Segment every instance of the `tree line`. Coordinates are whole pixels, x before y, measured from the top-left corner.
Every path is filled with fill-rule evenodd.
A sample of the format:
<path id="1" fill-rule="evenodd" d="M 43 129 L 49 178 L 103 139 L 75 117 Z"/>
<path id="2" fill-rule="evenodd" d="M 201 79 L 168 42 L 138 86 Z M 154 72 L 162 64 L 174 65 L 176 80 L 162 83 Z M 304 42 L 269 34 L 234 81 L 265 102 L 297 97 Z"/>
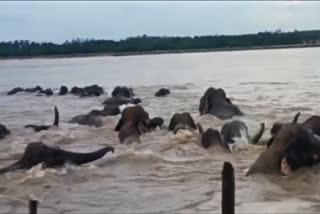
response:
<path id="1" fill-rule="evenodd" d="M 149 36 L 145 35 L 127 38 L 119 41 L 107 40 L 102 40 L 88 39 L 84 40 L 80 39 L 74 39 L 71 41 L 66 41 L 62 44 L 57 44 L 50 42 L 33 42 L 26 40 L 19 40 L 7 42 L 0 42 L 0 57 L 21 57 L 44 56 L 59 55 L 82 54 L 95 54 L 108 53 L 117 54 L 135 52 L 168 51 L 177 51 L 203 49 L 232 48 L 245 48 L 266 46 L 283 45 L 316 44 L 320 42 L 320 30 L 283 32 L 280 29 L 273 32 L 260 32 L 255 34 L 235 35 L 215 35 L 205 36 L 183 37 L 171 37 Z"/>

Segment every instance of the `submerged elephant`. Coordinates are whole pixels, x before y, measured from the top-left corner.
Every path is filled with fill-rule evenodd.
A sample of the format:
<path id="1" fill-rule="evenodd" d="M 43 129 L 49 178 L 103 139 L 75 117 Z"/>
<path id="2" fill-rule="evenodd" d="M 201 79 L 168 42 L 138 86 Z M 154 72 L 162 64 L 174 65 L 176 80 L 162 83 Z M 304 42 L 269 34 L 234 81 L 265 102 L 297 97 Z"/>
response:
<path id="1" fill-rule="evenodd" d="M 221 119 L 229 119 L 233 117 L 234 116 L 242 116 L 244 115 L 236 105 L 232 104 L 232 102 L 227 98 L 225 93 L 223 89 L 220 88 L 216 89 L 211 87 L 206 90 L 206 91 L 204 95 L 200 100 L 199 111 L 201 116 L 202 115 L 207 114 L 211 114 Z"/>
<path id="2" fill-rule="evenodd" d="M 134 94 L 132 89 L 130 88 L 125 87 L 121 86 L 116 86 L 112 92 L 112 97 L 123 97 L 128 98 L 130 99 L 134 97 Z"/>
<path id="3" fill-rule="evenodd" d="M 55 105 L 54 110 L 54 120 L 53 125 L 34 125 L 30 124 L 25 126 L 25 128 L 32 128 L 35 132 L 39 132 L 44 130 L 48 130 L 49 128 L 53 126 L 57 127 L 59 124 L 59 113 L 57 108 Z"/>
<path id="4" fill-rule="evenodd" d="M 138 98 L 130 98 L 118 96 L 114 97 L 111 97 L 107 99 L 102 103 L 105 105 L 113 105 L 117 106 L 131 104 L 137 104 L 141 103 L 141 100 Z"/>
<path id="5" fill-rule="evenodd" d="M 265 128 L 265 124 L 263 123 L 260 124 L 260 128 L 258 132 L 255 134 L 253 138 L 250 137 L 248 133 L 248 129 L 247 125 L 243 122 L 238 120 L 236 120 L 229 122 L 225 123 L 221 129 L 221 133 L 223 141 L 228 144 L 232 144 L 235 143 L 234 138 L 240 138 L 244 135 L 248 143 L 255 144 L 257 144 L 261 138 L 264 132 Z"/>
<path id="6" fill-rule="evenodd" d="M 95 84 L 96 85 L 87 86 L 83 88 L 75 86 L 70 91 L 71 94 L 73 94 L 77 95 L 81 97 L 94 96 L 99 96 L 103 94 L 104 94 L 104 89 L 101 87 Z"/>
<path id="7" fill-rule="evenodd" d="M 109 105 L 105 105 L 103 109 L 101 110 L 93 110 L 86 114 L 83 114 L 75 116 L 68 122 L 71 123 L 76 123 L 82 125 L 86 125 L 90 126 L 101 127 L 103 124 L 101 117 L 112 116 L 117 115 L 121 113 L 119 107 L 117 106 Z"/>
<path id="8" fill-rule="evenodd" d="M 147 126 L 149 130 L 150 131 L 157 128 L 157 127 L 161 128 L 164 122 L 163 118 L 159 117 L 155 117 L 151 119 L 150 120 Z"/>
<path id="9" fill-rule="evenodd" d="M 41 88 L 43 87 L 37 86 L 33 88 L 26 88 L 26 89 L 19 87 L 14 88 L 7 93 L 7 95 L 13 95 L 20 92 L 33 93 L 39 92 L 44 90 Z"/>
<path id="10" fill-rule="evenodd" d="M 274 137 L 273 143 L 264 151 L 260 155 L 250 168 L 246 175 L 250 175 L 256 173 L 272 173 L 279 174 L 281 173 L 287 175 L 296 170 L 304 166 L 311 166 L 320 162 L 320 141 L 318 137 L 315 137 L 315 135 L 300 124 L 292 124 L 284 124 Z"/>
<path id="11" fill-rule="evenodd" d="M 156 97 L 161 97 L 166 96 L 170 94 L 170 90 L 165 88 L 162 88 L 158 90 L 155 94 Z"/>
<path id="12" fill-rule="evenodd" d="M 61 86 L 59 91 L 58 95 L 62 96 L 68 94 L 69 93 L 69 89 L 65 86 Z"/>
<path id="13" fill-rule="evenodd" d="M 116 126 L 115 131 L 119 131 L 119 132 L 118 136 L 121 143 L 128 144 L 134 142 L 140 142 L 139 136 L 143 133 L 148 131 L 149 117 L 149 115 L 141 106 L 137 105 L 136 106 L 128 107 L 123 110 L 121 117 Z"/>
<path id="14" fill-rule="evenodd" d="M 189 112 L 184 112 L 182 113 L 175 113 L 172 117 L 170 121 L 168 130 L 171 131 L 173 131 L 175 135 L 176 134 L 178 130 L 185 129 L 190 129 L 188 130 L 195 129 L 193 130 L 197 129 L 197 128 L 193 119 Z"/>
<path id="15" fill-rule="evenodd" d="M 0 124 L 0 139 L 2 139 L 6 137 L 8 135 L 10 135 L 10 132 L 4 125 Z"/>
<path id="16" fill-rule="evenodd" d="M 89 153 L 79 153 L 67 151 L 63 150 L 57 146 L 52 146 L 44 144 L 41 142 L 36 142 L 28 144 L 21 159 L 17 162 L 7 167 L 0 169 L 0 173 L 4 173 L 15 170 L 22 169 L 31 169 L 32 167 L 42 163 L 43 167 L 50 168 L 56 167 L 60 167 L 67 163 L 75 164 L 76 165 L 80 165 L 92 162 L 103 157 L 106 153 L 110 152 L 114 152 L 114 148 L 110 146 L 105 147 L 96 151 Z"/>
<path id="17" fill-rule="evenodd" d="M 53 94 L 53 93 L 52 89 L 48 88 L 44 90 L 40 90 L 38 93 L 38 95 L 42 95 L 43 94 L 47 96 L 52 96 Z"/>
<path id="18" fill-rule="evenodd" d="M 197 122 L 197 127 L 199 131 L 201 138 L 201 145 L 206 149 L 207 149 L 212 146 L 218 146 L 224 150 L 228 152 L 231 152 L 229 146 L 225 143 L 224 143 L 218 130 L 210 128 L 205 131 L 204 132 L 202 126 L 198 123 Z"/>
<path id="19" fill-rule="evenodd" d="M 273 123 L 272 129 L 271 127 L 270 134 L 271 136 L 267 143 L 267 147 L 271 147 L 270 146 L 273 142 L 274 138 L 276 135 L 281 129 L 284 125 L 290 124 L 290 123 L 282 123 L 278 122 L 274 124 Z M 293 124 L 297 123 L 300 115 L 300 112 L 298 112 L 294 117 L 292 121 L 291 122 L 292 125 Z"/>

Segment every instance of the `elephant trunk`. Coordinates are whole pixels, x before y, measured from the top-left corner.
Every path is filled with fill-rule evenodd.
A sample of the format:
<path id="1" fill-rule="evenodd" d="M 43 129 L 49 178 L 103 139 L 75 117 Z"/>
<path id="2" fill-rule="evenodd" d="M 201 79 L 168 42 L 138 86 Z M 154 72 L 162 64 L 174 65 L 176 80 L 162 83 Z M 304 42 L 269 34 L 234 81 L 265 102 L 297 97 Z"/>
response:
<path id="1" fill-rule="evenodd" d="M 7 172 L 16 170 L 21 168 L 21 166 L 20 161 L 17 162 L 11 165 L 4 168 L 0 169 L 0 174 L 2 174 L 7 173 Z"/>
<path id="2" fill-rule="evenodd" d="M 64 155 L 66 162 L 69 162 L 73 164 L 79 165 L 84 164 L 95 161 L 96 160 L 103 157 L 104 155 L 110 151 L 113 153 L 114 152 L 114 148 L 110 146 L 107 146 L 103 148 L 97 151 L 96 151 L 89 153 L 78 153 L 66 151 L 64 151 Z"/>

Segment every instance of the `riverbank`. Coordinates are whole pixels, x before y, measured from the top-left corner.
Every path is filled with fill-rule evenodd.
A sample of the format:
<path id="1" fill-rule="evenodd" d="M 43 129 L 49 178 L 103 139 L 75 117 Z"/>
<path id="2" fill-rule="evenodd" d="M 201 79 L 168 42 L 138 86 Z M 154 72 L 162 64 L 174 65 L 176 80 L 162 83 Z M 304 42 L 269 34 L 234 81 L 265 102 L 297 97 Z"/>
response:
<path id="1" fill-rule="evenodd" d="M 266 46 L 244 47 L 221 48 L 209 49 L 195 49 L 185 50 L 187 49 L 181 50 L 161 50 L 157 51 L 135 52 L 112 53 L 99 53 L 77 54 L 55 55 L 51 55 L 45 56 L 47 55 L 32 56 L 10 57 L 0 57 L 0 60 L 24 59 L 39 59 L 43 58 L 46 59 L 65 58 L 86 57 L 90 57 L 113 56 L 127 56 L 146 55 L 169 54 L 195 53 L 210 52 L 220 52 L 239 51 L 262 50 L 275 49 L 279 49 L 302 48 L 313 48 L 320 47 L 320 43 L 316 43 L 318 44 L 309 44 L 287 45 L 280 45 Z"/>

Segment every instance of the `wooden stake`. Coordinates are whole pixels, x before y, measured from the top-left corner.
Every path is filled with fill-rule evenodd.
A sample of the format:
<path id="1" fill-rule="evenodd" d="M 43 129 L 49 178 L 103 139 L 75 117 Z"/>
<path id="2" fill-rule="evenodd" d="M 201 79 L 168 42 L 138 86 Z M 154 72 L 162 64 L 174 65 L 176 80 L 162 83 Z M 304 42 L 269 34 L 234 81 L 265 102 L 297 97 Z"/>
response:
<path id="1" fill-rule="evenodd" d="M 224 162 L 222 173 L 222 214 L 234 214 L 235 212 L 235 184 L 234 169 L 231 163 L 227 162 Z"/>

